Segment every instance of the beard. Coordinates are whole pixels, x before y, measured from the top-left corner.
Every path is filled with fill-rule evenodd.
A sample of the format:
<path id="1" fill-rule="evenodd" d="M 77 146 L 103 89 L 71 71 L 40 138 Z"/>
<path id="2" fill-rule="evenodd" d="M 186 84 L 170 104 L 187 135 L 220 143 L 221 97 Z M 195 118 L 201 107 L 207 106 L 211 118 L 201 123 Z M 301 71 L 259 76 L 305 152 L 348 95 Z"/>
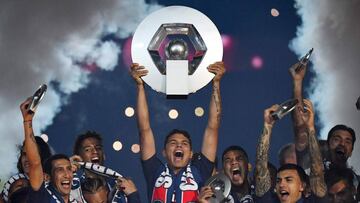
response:
<path id="1" fill-rule="evenodd" d="M 338 168 L 347 168 L 347 161 L 348 157 L 346 155 L 336 148 L 337 149 L 331 150 L 331 167 Z"/>

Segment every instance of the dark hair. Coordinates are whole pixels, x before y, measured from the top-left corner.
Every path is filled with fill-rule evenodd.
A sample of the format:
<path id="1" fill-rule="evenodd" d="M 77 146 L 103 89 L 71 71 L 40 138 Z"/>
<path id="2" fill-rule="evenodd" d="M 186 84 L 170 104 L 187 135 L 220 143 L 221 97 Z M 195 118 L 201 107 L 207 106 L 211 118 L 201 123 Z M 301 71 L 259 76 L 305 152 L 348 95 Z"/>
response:
<path id="1" fill-rule="evenodd" d="M 308 177 L 305 172 L 303 168 L 295 164 L 285 164 L 281 166 L 280 167 L 277 171 L 277 174 L 282 171 L 287 170 L 296 170 L 300 178 L 301 182 L 306 183 L 304 184 L 308 183 Z"/>
<path id="2" fill-rule="evenodd" d="M 90 138 L 94 138 L 98 140 L 101 144 L 102 142 L 102 136 L 96 132 L 94 131 L 88 131 L 84 133 L 77 136 L 73 149 L 73 154 L 79 155 L 80 153 L 82 142 L 86 139 Z"/>
<path id="3" fill-rule="evenodd" d="M 167 143 L 171 136 L 178 133 L 184 135 L 189 141 L 190 147 L 192 150 L 192 141 L 190 135 L 187 131 L 178 129 L 174 129 L 170 131 L 167 135 L 164 142 L 164 148 L 165 148 Z"/>
<path id="4" fill-rule="evenodd" d="M 342 130 L 346 131 L 350 133 L 352 137 L 352 147 L 354 147 L 354 142 L 355 144 L 356 138 L 355 132 L 352 128 L 342 124 L 338 124 L 340 125 L 337 125 L 332 128 L 331 129 L 328 134 L 327 141 L 329 144 L 330 139 L 333 135 L 333 133 L 337 130 Z"/>
<path id="5" fill-rule="evenodd" d="M 44 165 L 44 161 L 49 158 L 52 154 L 49 146 L 41 137 L 37 136 L 35 136 L 36 143 L 39 151 L 42 164 L 43 167 Z M 20 148 L 19 146 L 19 156 L 17 164 L 17 168 L 20 173 L 24 173 L 24 172 L 21 161 L 23 148 L 24 148 L 24 142 L 23 144 Z"/>
<path id="6" fill-rule="evenodd" d="M 341 168 L 333 167 L 335 168 L 331 168 L 325 172 L 325 181 L 327 185 L 328 189 L 339 181 L 344 180 L 350 187 L 353 186 L 354 177 L 354 173 L 352 169 L 348 168 Z"/>
<path id="7" fill-rule="evenodd" d="M 27 197 L 30 191 L 30 187 L 23 187 L 25 188 L 21 188 L 16 191 L 10 195 L 8 202 L 9 203 L 26 203 L 27 201 Z"/>
<path id="8" fill-rule="evenodd" d="M 225 154 L 229 152 L 230 151 L 238 151 L 242 153 L 245 156 L 247 163 L 249 159 L 248 160 L 248 156 L 245 150 L 241 147 L 236 145 L 233 145 L 228 147 L 223 151 L 222 156 L 222 161 L 223 163 Z"/>
<path id="9" fill-rule="evenodd" d="M 292 148 L 294 149 L 294 153 L 295 151 L 295 145 L 293 143 L 290 143 L 283 145 L 279 151 L 278 154 L 278 158 L 280 166 L 284 164 L 285 164 L 285 156 L 289 153 Z"/>
<path id="10" fill-rule="evenodd" d="M 92 194 L 96 193 L 96 191 L 102 187 L 105 187 L 106 190 L 109 191 L 105 181 L 103 179 L 99 178 L 87 178 L 82 182 L 81 187 L 83 193 L 88 193 Z"/>
<path id="11" fill-rule="evenodd" d="M 45 159 L 43 171 L 49 175 L 51 176 L 52 168 L 52 162 L 56 160 L 62 159 L 66 159 L 66 160 L 70 161 L 69 157 L 67 155 L 61 154 L 57 154 L 50 156 L 46 161 Z"/>

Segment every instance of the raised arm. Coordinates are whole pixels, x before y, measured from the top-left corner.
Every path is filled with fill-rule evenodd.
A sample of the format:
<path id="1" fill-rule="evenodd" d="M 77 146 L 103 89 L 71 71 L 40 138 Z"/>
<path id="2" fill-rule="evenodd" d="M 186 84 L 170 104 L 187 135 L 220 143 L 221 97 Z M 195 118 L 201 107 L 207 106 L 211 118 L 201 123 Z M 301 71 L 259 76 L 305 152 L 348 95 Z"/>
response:
<path id="1" fill-rule="evenodd" d="M 140 137 L 141 157 L 142 160 L 147 160 L 153 156 L 156 152 L 155 143 L 153 133 L 150 124 L 149 114 L 147 102 L 145 92 L 144 83 L 141 77 L 145 76 L 149 72 L 142 66 L 138 66 L 140 65 L 135 63 L 131 65 L 131 75 L 135 81 L 137 88 L 137 105 L 136 109 L 137 121 L 139 132 Z"/>
<path id="2" fill-rule="evenodd" d="M 303 99 L 303 94 L 302 90 L 303 80 L 305 76 L 307 67 L 306 65 L 302 65 L 299 61 L 297 63 L 290 67 L 289 71 L 292 77 L 293 81 L 293 97 L 299 101 L 297 105 L 298 108 L 295 109 L 292 114 L 292 118 L 295 135 L 295 146 L 297 151 L 301 151 L 305 150 L 308 144 L 308 140 L 306 134 L 306 127 L 301 117 L 301 113 L 299 110 L 303 109 L 303 102 L 301 102 Z M 296 71 L 296 68 L 299 66 L 304 66 L 301 68 Z"/>
<path id="3" fill-rule="evenodd" d="M 256 157 L 255 182 L 256 187 L 255 185 L 256 191 L 255 189 L 256 196 L 260 197 L 264 195 L 270 189 L 271 185 L 271 180 L 270 173 L 268 167 L 269 154 L 270 140 L 271 136 L 272 128 L 275 122 L 271 116 L 271 113 L 275 111 L 279 106 L 277 105 L 273 105 L 273 106 L 269 108 L 264 111 L 264 128 L 258 144 L 257 147 Z"/>
<path id="4" fill-rule="evenodd" d="M 25 135 L 24 148 L 25 149 L 27 158 L 29 162 L 29 176 L 30 184 L 33 190 L 35 191 L 39 190 L 42 184 L 44 179 L 42 166 L 41 163 L 41 159 L 33 131 L 32 124 L 34 113 L 28 110 L 28 106 L 30 105 L 32 99 L 30 98 L 29 98 L 21 104 L 20 107 L 22 114 L 23 118 L 24 132 Z"/>
<path id="5" fill-rule="evenodd" d="M 205 156 L 211 161 L 215 161 L 218 142 L 218 131 L 220 124 L 221 109 L 222 109 L 221 105 L 220 86 L 220 81 L 225 72 L 225 67 L 223 62 L 217 62 L 212 64 L 208 67 L 208 71 L 213 73 L 216 75 L 213 79 L 213 87 L 212 94 L 210 102 L 208 123 L 206 128 L 204 134 L 201 152 Z"/>
<path id="6" fill-rule="evenodd" d="M 310 160 L 310 187 L 312 191 L 315 195 L 319 197 L 323 197 L 326 195 L 327 189 L 324 178 L 324 168 L 322 160 L 322 157 L 319 145 L 316 136 L 314 124 L 314 111 L 312 103 L 308 100 L 304 99 L 304 104 L 306 108 L 306 112 L 300 111 L 303 119 L 307 127 L 309 148 Z"/>

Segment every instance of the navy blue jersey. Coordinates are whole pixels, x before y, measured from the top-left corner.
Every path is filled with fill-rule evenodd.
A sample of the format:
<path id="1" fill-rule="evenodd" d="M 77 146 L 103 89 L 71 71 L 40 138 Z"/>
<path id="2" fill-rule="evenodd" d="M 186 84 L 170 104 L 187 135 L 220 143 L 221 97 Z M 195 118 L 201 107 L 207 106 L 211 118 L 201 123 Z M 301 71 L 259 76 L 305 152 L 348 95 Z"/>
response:
<path id="1" fill-rule="evenodd" d="M 31 188 L 27 198 L 27 203 L 64 203 L 64 201 L 61 196 L 51 184 L 46 186 L 44 182 L 38 191 L 35 191 L 32 189 Z M 69 202 L 72 203 L 77 203 L 77 202 L 70 194 Z"/>
<path id="2" fill-rule="evenodd" d="M 159 202 L 168 203 L 175 202 L 179 203 L 190 202 L 196 201 L 200 189 L 208 178 L 210 177 L 214 166 L 214 163 L 208 160 L 204 155 L 200 154 L 196 159 L 192 160 L 190 164 L 186 167 L 185 167 L 176 174 L 158 159 L 155 155 L 146 161 L 142 161 L 143 170 L 147 184 L 147 187 L 149 202 Z"/>
<path id="3" fill-rule="evenodd" d="M 256 203 L 280 203 L 280 202 L 276 194 L 269 191 L 264 194 L 264 195 L 260 197 L 256 197 L 255 200 Z M 297 203 L 327 203 L 328 201 L 327 197 L 326 196 L 321 198 L 314 195 L 310 195 L 309 197 L 304 197 L 298 200 Z"/>

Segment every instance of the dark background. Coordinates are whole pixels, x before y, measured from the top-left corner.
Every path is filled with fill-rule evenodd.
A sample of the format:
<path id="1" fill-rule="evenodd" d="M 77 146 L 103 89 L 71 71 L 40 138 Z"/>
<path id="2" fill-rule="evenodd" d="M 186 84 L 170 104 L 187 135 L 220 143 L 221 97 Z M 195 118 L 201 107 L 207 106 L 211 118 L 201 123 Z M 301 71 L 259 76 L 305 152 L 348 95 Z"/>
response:
<path id="1" fill-rule="evenodd" d="M 161 0 L 157 2 L 163 6 L 182 5 L 197 9 L 209 17 L 217 26 L 222 35 L 227 36 L 231 42 L 224 44 L 224 59 L 227 66 L 227 72 L 221 83 L 221 90 L 223 109 L 219 141 L 218 156 L 229 145 L 239 145 L 246 149 L 250 157 L 251 163 L 254 164 L 257 141 L 263 126 L 263 110 L 276 103 L 280 103 L 292 97 L 292 81 L 288 69 L 299 58 L 289 49 L 289 43 L 296 35 L 296 27 L 301 23 L 296 11 L 293 1 L 277 0 L 226 0 L 178 1 Z M 128 60 L 129 47 L 124 45 L 130 40 L 117 40 L 124 48 L 123 52 L 124 56 L 120 58 L 118 65 L 114 71 L 108 72 L 95 69 L 91 75 L 91 82 L 87 88 L 71 95 L 68 103 L 56 117 L 53 124 L 44 132 L 49 135 L 49 142 L 56 152 L 60 152 L 71 155 L 74 141 L 77 135 L 88 130 L 94 130 L 103 135 L 106 158 L 106 165 L 124 175 L 132 178 L 141 192 L 144 201 L 146 188 L 141 168 L 139 154 L 132 153 L 130 149 L 132 144 L 138 143 L 138 133 L 135 117 L 126 117 L 124 111 L 128 105 L 135 108 L 136 96 L 136 91 L 134 83 L 128 73 Z M 203 132 L 207 121 L 207 110 L 211 93 L 211 84 L 189 96 L 187 100 L 167 100 L 164 94 L 157 93 L 147 86 L 147 92 L 152 128 L 156 137 L 156 141 L 159 157 L 162 148 L 165 135 L 173 128 L 180 128 L 185 129 L 192 135 L 194 151 L 199 151 L 201 146 Z M 277 165 L 277 153 L 281 146 L 292 141 L 293 133 L 289 115 L 277 123 L 274 128 L 270 152 L 271 162 Z M 259 68 L 254 68 L 251 62 L 254 56 L 262 57 L 263 65 Z M 174 120 L 169 119 L 168 111 L 173 108 L 179 111 L 179 117 Z M 204 107 L 205 113 L 203 117 L 196 117 L 193 110 L 199 106 Z M 115 140 L 120 140 L 123 145 L 122 151 L 115 151 L 112 146 Z M 272 8 L 278 9 L 280 15 L 274 18 L 270 12 Z M 112 40 L 112 36 L 108 36 L 103 40 Z M 311 79 L 311 72 L 306 76 Z"/>

